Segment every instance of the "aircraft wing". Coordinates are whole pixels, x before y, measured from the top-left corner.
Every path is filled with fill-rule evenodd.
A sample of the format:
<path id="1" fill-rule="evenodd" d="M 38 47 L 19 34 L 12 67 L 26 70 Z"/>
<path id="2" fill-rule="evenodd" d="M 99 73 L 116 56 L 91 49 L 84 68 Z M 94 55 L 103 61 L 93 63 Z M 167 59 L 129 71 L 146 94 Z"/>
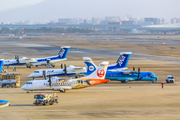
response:
<path id="1" fill-rule="evenodd" d="M 120 72 L 128 69 L 126 66 L 125 68 L 121 68 L 108 70 L 109 71 L 119 71 Z"/>
<path id="2" fill-rule="evenodd" d="M 33 58 L 29 59 L 27 58 L 26 57 L 25 62 L 30 64 L 38 62 L 37 61 L 37 60 Z"/>
<path id="3" fill-rule="evenodd" d="M 72 89 L 72 87 L 70 86 L 52 86 L 52 89 L 57 90 L 63 89 L 68 90 Z"/>
<path id="4" fill-rule="evenodd" d="M 69 65 L 70 68 L 79 69 L 83 69 L 83 67 L 76 67 L 72 65 Z"/>

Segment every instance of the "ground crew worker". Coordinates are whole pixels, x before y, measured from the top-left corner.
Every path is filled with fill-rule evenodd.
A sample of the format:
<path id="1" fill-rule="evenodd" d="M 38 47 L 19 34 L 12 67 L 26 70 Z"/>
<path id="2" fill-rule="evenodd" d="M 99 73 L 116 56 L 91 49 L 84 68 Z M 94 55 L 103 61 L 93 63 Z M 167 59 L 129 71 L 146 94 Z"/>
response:
<path id="1" fill-rule="evenodd" d="M 162 86 L 162 90 L 164 86 L 164 82 L 162 82 L 161 84 Z"/>
<path id="2" fill-rule="evenodd" d="M 14 72 L 14 68 L 13 66 L 13 70 Z"/>
<path id="3" fill-rule="evenodd" d="M 16 70 L 16 65 L 14 68 L 15 72 Z"/>

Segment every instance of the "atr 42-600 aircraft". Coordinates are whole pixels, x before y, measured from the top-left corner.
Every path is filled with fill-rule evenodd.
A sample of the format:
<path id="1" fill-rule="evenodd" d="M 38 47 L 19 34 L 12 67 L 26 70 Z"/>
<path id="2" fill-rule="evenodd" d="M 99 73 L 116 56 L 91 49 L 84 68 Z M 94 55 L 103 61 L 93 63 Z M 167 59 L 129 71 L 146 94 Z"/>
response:
<path id="1" fill-rule="evenodd" d="M 53 56 L 45 58 L 28 58 L 26 57 L 20 58 L 17 56 L 16 55 L 15 59 L 7 60 L 4 61 L 4 66 L 12 66 L 23 65 L 27 65 L 27 67 L 31 68 L 32 64 L 33 66 L 46 65 L 47 67 L 49 66 L 53 63 L 64 60 L 66 60 L 66 58 L 68 51 L 70 47 L 71 46 L 64 46 L 62 47 L 61 48 L 61 49 L 58 55 L 57 56 Z"/>
<path id="2" fill-rule="evenodd" d="M 96 85 L 109 82 L 109 80 L 108 79 L 104 79 L 106 74 L 108 64 L 110 63 L 108 62 L 102 62 L 97 69 L 88 76 L 76 79 L 65 80 L 57 77 L 49 77 L 49 79 L 43 80 L 36 80 L 28 81 L 24 86 L 23 84 L 22 89 L 27 91 L 28 94 L 30 92 L 28 91 L 32 91 L 49 90 L 59 90 L 61 92 L 65 92 L 65 90 L 73 89 L 84 88 L 89 87 L 93 85 Z"/>
<path id="3" fill-rule="evenodd" d="M 149 72 L 140 72 L 140 67 L 137 72 L 136 70 L 135 72 L 135 68 L 134 67 L 132 72 L 132 70 L 122 70 L 124 69 L 120 70 L 120 69 L 113 71 L 107 71 L 105 78 L 106 79 L 115 80 L 122 81 L 120 82 L 125 83 L 129 81 L 152 81 L 153 83 L 157 80 L 158 80 L 159 77 L 154 74 L 155 73 Z M 88 73 L 87 71 L 86 75 L 90 74 L 95 70 L 96 70 L 96 67 L 94 67 L 94 69 L 91 69 L 91 66 L 95 66 L 95 65 L 91 59 L 92 58 L 88 58 L 86 57 L 84 58 L 83 58 L 85 63 L 87 67 L 86 66 Z"/>

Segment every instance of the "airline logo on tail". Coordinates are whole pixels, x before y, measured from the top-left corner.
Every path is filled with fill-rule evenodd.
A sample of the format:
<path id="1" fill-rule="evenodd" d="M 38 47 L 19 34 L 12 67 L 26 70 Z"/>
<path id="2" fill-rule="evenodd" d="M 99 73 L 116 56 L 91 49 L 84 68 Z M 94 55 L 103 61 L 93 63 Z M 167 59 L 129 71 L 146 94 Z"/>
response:
<path id="1" fill-rule="evenodd" d="M 104 77 L 105 73 L 104 69 L 98 69 L 97 72 L 97 76 L 100 77 Z"/>
<path id="2" fill-rule="evenodd" d="M 0 73 L 1 75 L 1 71 L 3 66 L 4 60 L 0 60 Z"/>
<path id="3" fill-rule="evenodd" d="M 119 64 L 119 66 L 121 66 L 125 60 L 127 58 L 125 56 L 121 56 L 121 57 L 118 62 Z"/>
<path id="4" fill-rule="evenodd" d="M 65 52 L 66 51 L 62 48 L 59 54 L 62 58 L 63 56 Z"/>
<path id="5" fill-rule="evenodd" d="M 94 70 L 94 66 L 89 66 L 89 70 L 92 71 Z"/>
<path id="6" fill-rule="evenodd" d="M 69 50 L 70 46 L 64 46 L 62 47 L 61 48 L 61 49 L 59 53 L 58 52 L 58 57 L 61 58 L 66 58 L 67 54 Z"/>

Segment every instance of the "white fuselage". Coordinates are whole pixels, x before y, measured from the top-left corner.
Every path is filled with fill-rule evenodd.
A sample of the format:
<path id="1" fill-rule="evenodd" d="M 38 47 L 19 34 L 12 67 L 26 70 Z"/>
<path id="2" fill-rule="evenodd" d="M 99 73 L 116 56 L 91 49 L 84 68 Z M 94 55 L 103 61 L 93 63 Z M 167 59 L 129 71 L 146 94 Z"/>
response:
<path id="1" fill-rule="evenodd" d="M 47 60 L 50 60 L 51 63 L 54 63 L 59 61 L 66 60 L 66 58 L 62 59 L 58 58 L 58 56 L 51 56 L 53 57 L 41 58 L 33 58 L 29 59 L 25 57 L 19 59 L 19 64 L 18 61 L 16 59 L 6 60 L 4 62 L 4 66 L 10 66 L 15 65 L 13 66 L 20 65 L 35 65 L 33 66 L 38 65 L 47 65 Z"/>
<path id="2" fill-rule="evenodd" d="M 21 87 L 23 90 L 30 91 L 45 90 L 60 90 L 62 89 L 67 90 L 75 88 L 76 81 L 77 80 L 73 79 L 66 81 L 63 80 L 58 78 L 59 77 L 52 77 L 51 79 L 52 83 L 51 84 L 51 88 L 50 86 L 48 80 L 49 82 L 49 79 L 45 80 L 35 80 L 29 81 L 24 85 Z"/>
<path id="3" fill-rule="evenodd" d="M 86 68 L 84 67 L 80 69 L 76 70 L 76 68 L 74 67 L 67 67 L 66 71 L 67 69 L 67 74 L 65 74 L 64 69 L 43 69 L 37 70 L 30 74 L 28 77 L 34 78 L 38 78 L 41 77 L 42 79 L 43 75 L 43 71 L 45 71 L 47 77 L 48 76 L 65 76 L 65 75 L 69 76 L 73 76 L 78 74 L 85 73 L 86 72 Z"/>

